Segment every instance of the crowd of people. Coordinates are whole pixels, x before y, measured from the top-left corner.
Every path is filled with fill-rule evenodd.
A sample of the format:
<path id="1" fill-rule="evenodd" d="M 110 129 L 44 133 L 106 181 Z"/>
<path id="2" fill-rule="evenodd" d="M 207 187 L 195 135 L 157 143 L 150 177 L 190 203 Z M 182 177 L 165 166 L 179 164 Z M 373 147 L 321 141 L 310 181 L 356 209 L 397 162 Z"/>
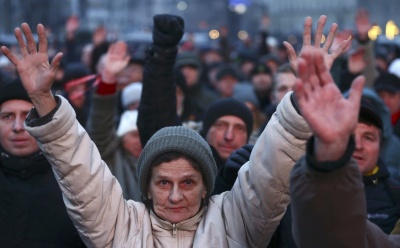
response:
<path id="1" fill-rule="evenodd" d="M 25 23 L 15 29 L 16 47 L 2 46 L 1 51 L 13 67 L 1 72 L 0 99 L 0 245 L 4 247 L 400 247 L 400 163 L 400 56 L 379 53 L 368 35 L 371 24 L 367 11 L 360 9 L 355 18 L 356 30 L 351 34 L 339 31 L 335 22 L 330 27 L 326 39 L 322 39 L 328 17 L 320 16 L 314 32 L 311 17 L 305 17 L 302 48 L 298 52 L 288 41 L 275 48 L 267 45 L 269 22 L 263 19 L 259 43 L 234 47 L 229 42 L 225 27 L 218 47 L 197 48 L 191 39 L 182 42 L 185 24 L 181 17 L 167 14 L 155 15 L 151 41 L 142 57 L 124 41 L 109 41 L 104 27 L 94 30 L 91 44 L 79 44 L 79 20 L 72 16 L 66 23 L 66 40 L 62 52 L 57 52 L 47 40 L 45 26 L 37 25 L 38 43 L 33 37 L 31 28 Z"/>

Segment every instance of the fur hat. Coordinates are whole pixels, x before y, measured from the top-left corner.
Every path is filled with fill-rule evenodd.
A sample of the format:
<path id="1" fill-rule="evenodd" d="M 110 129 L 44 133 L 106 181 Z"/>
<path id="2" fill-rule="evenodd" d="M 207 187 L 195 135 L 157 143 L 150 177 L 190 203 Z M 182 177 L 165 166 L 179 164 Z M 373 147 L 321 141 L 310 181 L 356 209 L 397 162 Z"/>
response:
<path id="1" fill-rule="evenodd" d="M 195 131 L 182 126 L 176 126 L 174 127 L 165 127 L 156 132 L 149 140 L 143 149 L 138 161 L 137 174 L 142 195 L 147 195 L 148 189 L 148 181 L 151 175 L 150 174 L 153 161 L 159 156 L 165 153 L 173 151 L 181 153 L 195 160 L 199 165 L 202 171 L 202 175 L 204 179 L 207 192 L 207 199 L 213 191 L 214 187 L 214 183 L 217 173 L 217 167 L 210 147 L 204 139 Z"/>
<path id="2" fill-rule="evenodd" d="M 235 116 L 243 120 L 246 126 L 247 134 L 247 140 L 251 135 L 253 127 L 253 116 L 249 108 L 242 102 L 233 98 L 224 98 L 216 101 L 208 107 L 203 119 L 203 124 L 201 133 L 204 138 L 207 134 L 210 128 L 219 117 L 231 115 Z"/>
<path id="3" fill-rule="evenodd" d="M 138 111 L 136 110 L 126 110 L 121 116 L 120 122 L 117 131 L 117 136 L 121 137 L 125 135 L 125 134 L 138 129 L 136 122 L 137 124 Z"/>
<path id="4" fill-rule="evenodd" d="M 20 79 L 21 78 L 17 78 L 13 80 L 8 82 L 0 87 L 0 104 L 1 104 L 9 100 L 24 100 L 30 102 L 31 102 L 31 100 L 26 91 Z"/>

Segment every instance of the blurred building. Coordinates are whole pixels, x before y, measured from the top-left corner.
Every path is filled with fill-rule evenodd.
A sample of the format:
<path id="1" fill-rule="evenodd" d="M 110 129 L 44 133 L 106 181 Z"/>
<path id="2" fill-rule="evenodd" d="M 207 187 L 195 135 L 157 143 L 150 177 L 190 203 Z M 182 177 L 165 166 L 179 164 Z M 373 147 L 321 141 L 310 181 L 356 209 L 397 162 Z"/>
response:
<path id="1" fill-rule="evenodd" d="M 112 0 L 65 0 L 61 1 L 47 0 L 0 0 L 0 35 L 6 33 L 11 34 L 14 28 L 24 22 L 34 26 L 40 22 L 51 29 L 54 33 L 62 35 L 66 21 L 69 15 L 73 14 L 81 17 L 81 29 L 91 31 L 100 25 L 105 26 L 114 38 L 135 37 L 143 36 L 143 39 L 150 39 L 153 14 L 166 13 L 180 15 L 185 19 L 186 31 L 193 32 L 202 32 L 206 33 L 212 29 L 217 29 L 223 25 L 227 25 L 231 32 L 230 38 L 237 39 L 237 33 L 242 29 L 252 36 L 258 33 L 262 16 L 267 14 L 270 16 L 271 24 L 270 30 L 273 34 L 285 36 L 291 34 L 302 33 L 304 18 L 309 15 L 315 20 L 322 14 L 328 15 L 328 23 L 337 22 L 341 29 L 348 28 L 354 29 L 354 19 L 357 8 L 363 7 L 369 10 L 372 21 L 377 23 L 384 30 L 386 24 L 390 19 L 400 26 L 400 16 L 396 12 L 400 7 L 400 1 L 386 0 L 377 1 L 373 0 L 338 0 L 332 1 L 310 0 L 281 0 L 277 1 L 271 0 Z"/>

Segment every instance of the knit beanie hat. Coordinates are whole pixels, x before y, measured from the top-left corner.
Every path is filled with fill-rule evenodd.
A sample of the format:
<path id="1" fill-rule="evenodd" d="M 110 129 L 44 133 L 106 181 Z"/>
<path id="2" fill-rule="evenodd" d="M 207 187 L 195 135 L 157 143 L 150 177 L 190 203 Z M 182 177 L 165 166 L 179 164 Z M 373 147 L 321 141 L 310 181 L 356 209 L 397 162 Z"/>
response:
<path id="1" fill-rule="evenodd" d="M 233 98 L 224 98 L 216 101 L 208 107 L 203 119 L 203 124 L 201 133 L 204 138 L 207 134 L 210 128 L 219 117 L 231 115 L 235 116 L 243 120 L 246 126 L 247 134 L 247 141 L 251 135 L 253 127 L 253 116 L 250 110 L 244 103 L 237 100 Z"/>
<path id="2" fill-rule="evenodd" d="M 122 94 L 121 99 L 124 110 L 125 109 L 131 104 L 136 103 L 134 102 L 139 102 L 141 98 L 142 87 L 142 83 L 140 82 L 133 82 L 128 85 L 122 90 Z"/>
<path id="3" fill-rule="evenodd" d="M 136 110 L 125 110 L 121 116 L 120 122 L 117 131 L 117 136 L 120 137 L 121 137 L 130 132 L 138 129 L 136 122 L 137 124 L 138 111 Z"/>
<path id="4" fill-rule="evenodd" d="M 153 161 L 159 156 L 165 153 L 174 151 L 179 152 L 195 160 L 201 168 L 207 192 L 207 199 L 213 191 L 214 187 L 214 183 L 217 173 L 217 167 L 210 147 L 206 141 L 194 130 L 181 126 L 175 126 L 173 127 L 165 127 L 156 132 L 149 140 L 143 149 L 138 161 L 137 174 L 141 191 L 143 196 L 146 196 L 148 191 L 148 185 L 147 185 Z"/>
<path id="5" fill-rule="evenodd" d="M 31 100 L 28 95 L 20 79 L 21 78 L 17 78 L 13 80 L 9 82 L 8 82 L 0 87 L 0 104 L 1 104 L 9 100 L 24 100 L 30 102 L 31 102 Z"/>

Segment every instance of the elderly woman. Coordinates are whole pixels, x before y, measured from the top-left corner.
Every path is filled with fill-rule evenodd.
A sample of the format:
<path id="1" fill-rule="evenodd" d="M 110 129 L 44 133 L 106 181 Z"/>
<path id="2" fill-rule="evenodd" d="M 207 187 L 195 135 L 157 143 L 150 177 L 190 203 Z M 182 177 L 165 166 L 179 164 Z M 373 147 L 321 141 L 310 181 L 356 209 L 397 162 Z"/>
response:
<path id="1" fill-rule="evenodd" d="M 266 247 L 289 203 L 289 174 L 294 164 L 304 152 L 306 140 L 311 136 L 305 120 L 300 117 L 292 103 L 290 94 L 286 95 L 253 149 L 249 162 L 243 165 L 238 174 L 238 178 L 231 191 L 209 197 L 213 190 L 216 173 L 216 166 L 209 146 L 195 131 L 182 127 L 169 127 L 158 130 L 147 143 L 140 156 L 137 170 L 140 190 L 144 198 L 144 203 L 124 200 L 121 187 L 106 165 L 87 133 L 77 121 L 73 109 L 62 96 L 54 97 L 50 91 L 62 54 L 57 54 L 51 63 L 48 63 L 47 44 L 44 27 L 39 24 L 37 28 L 39 41 L 38 50 L 29 26 L 25 23 L 14 31 L 22 53 L 22 58 L 17 57 L 5 47 L 1 47 L 3 52 L 17 68 L 23 84 L 35 107 L 27 117 L 26 128 L 37 140 L 48 161 L 52 164 L 54 173 L 61 189 L 67 210 L 82 238 L 88 247 Z M 157 19 L 168 26 L 172 22 L 178 22 L 182 19 L 165 16 Z M 27 39 L 25 44 L 22 31 Z"/>

